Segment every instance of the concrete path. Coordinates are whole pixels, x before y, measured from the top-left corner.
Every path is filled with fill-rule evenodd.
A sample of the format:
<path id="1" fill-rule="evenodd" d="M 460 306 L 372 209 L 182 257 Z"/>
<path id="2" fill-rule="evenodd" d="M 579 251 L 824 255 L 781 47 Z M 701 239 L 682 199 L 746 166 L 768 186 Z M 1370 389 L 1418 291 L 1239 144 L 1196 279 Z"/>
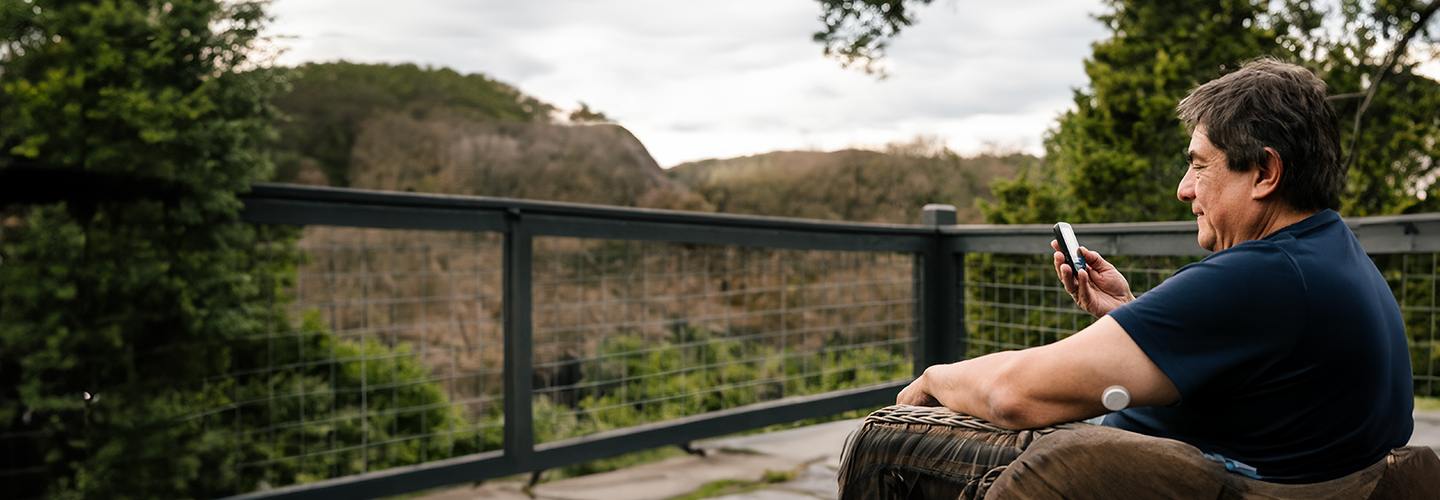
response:
<path id="1" fill-rule="evenodd" d="M 418 497 L 427 500 L 662 500 L 698 491 L 707 484 L 722 480 L 758 482 L 769 472 L 794 472 L 794 478 L 788 481 L 766 485 L 763 489 L 715 497 L 722 500 L 833 500 L 837 498 L 836 474 L 845 439 L 861 424 L 859 419 L 828 423 L 764 434 L 722 438 L 698 442 L 695 446 L 707 451 L 706 457 L 684 456 L 604 473 L 541 484 L 534 489 L 532 498 L 522 491 L 523 480 L 489 481 L 477 487 L 463 486 Z M 1440 411 L 1415 413 L 1415 428 L 1410 444 L 1430 447 L 1440 452 Z"/>
<path id="2" fill-rule="evenodd" d="M 836 473 L 845 440 L 860 424 L 860 418 L 827 423 L 764 434 L 722 438 L 697 442 L 694 447 L 707 451 L 704 457 L 688 455 L 614 471 L 540 484 L 533 489 L 533 497 L 525 495 L 523 479 L 488 481 L 477 487 L 466 485 L 421 496 L 423 500 L 662 500 L 699 491 L 709 483 L 725 480 L 752 483 L 761 481 L 768 473 L 793 473 L 793 479 L 749 492 L 717 497 L 732 500 L 802 500 L 833 499 L 837 498 Z"/>
<path id="3" fill-rule="evenodd" d="M 1415 446 L 1428 446 L 1436 450 L 1440 455 L 1440 411 L 1421 412 L 1417 411 L 1415 414 L 1415 422 L 1410 445 Z"/>

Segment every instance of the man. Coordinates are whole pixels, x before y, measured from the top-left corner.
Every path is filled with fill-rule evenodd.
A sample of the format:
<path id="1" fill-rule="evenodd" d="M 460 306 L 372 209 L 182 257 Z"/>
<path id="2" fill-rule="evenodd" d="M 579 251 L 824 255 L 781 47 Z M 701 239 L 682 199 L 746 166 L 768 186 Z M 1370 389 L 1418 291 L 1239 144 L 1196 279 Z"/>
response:
<path id="1" fill-rule="evenodd" d="M 1370 468 L 1408 440 L 1412 430 L 1412 384 L 1404 324 L 1389 287 L 1334 209 L 1344 182 L 1336 116 L 1327 101 L 1325 84 L 1304 68 L 1262 58 L 1196 89 L 1177 108 L 1191 134 L 1188 169 L 1176 190 L 1179 199 L 1190 204 L 1199 221 L 1198 244 L 1214 253 L 1136 299 L 1122 275 L 1097 253 L 1082 249 L 1087 269 L 1075 274 L 1055 252 L 1056 271 L 1078 305 L 1100 319 L 1090 327 L 1053 345 L 989 355 L 949 365 L 934 365 L 897 396 L 898 404 L 941 405 L 1019 430 L 1105 415 L 1100 396 L 1107 387 L 1121 385 L 1131 393 L 1130 408 L 1107 416 L 1103 425 L 1186 445 L 1194 460 L 1272 483 L 1303 484 L 1337 480 Z M 1128 467 L 1159 467 L 1139 462 Z"/>

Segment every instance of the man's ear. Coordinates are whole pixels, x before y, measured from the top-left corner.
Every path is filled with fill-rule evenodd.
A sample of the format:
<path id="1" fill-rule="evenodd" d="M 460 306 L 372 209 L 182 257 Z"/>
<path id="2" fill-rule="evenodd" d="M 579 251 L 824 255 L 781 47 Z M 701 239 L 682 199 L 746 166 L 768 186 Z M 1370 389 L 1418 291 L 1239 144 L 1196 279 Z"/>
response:
<path id="1" fill-rule="evenodd" d="M 1275 193 L 1283 177 L 1284 171 L 1284 164 L 1278 153 L 1270 147 L 1264 148 L 1265 156 L 1254 171 L 1256 175 L 1252 189 L 1252 199 L 1259 200 L 1266 198 Z"/>

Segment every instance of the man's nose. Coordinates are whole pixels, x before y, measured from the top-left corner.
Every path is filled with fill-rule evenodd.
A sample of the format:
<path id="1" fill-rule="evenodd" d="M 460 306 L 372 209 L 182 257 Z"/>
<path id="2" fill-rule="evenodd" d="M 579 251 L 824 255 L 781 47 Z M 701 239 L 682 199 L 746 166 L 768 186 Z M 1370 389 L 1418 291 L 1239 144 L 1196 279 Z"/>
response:
<path id="1" fill-rule="evenodd" d="M 1177 197 L 1180 201 L 1190 203 L 1195 199 L 1193 169 L 1187 169 L 1185 175 L 1183 176 L 1177 189 Z"/>

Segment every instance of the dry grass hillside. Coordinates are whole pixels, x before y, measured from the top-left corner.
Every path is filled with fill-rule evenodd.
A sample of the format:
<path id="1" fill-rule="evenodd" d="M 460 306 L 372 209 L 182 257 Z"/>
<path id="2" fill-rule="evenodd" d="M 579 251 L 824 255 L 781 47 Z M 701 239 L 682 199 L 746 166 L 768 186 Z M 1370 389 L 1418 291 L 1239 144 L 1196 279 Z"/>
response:
<path id="1" fill-rule="evenodd" d="M 624 206 L 702 210 L 710 209 L 704 202 L 667 176 L 642 145 L 628 130 L 613 124 L 574 125 L 534 122 L 484 122 L 461 118 L 430 118 L 421 120 L 404 113 L 390 113 L 368 120 L 360 129 L 348 171 L 348 185 L 358 188 L 515 198 Z"/>
<path id="2" fill-rule="evenodd" d="M 947 150 L 919 142 L 893 145 L 883 152 L 856 150 L 829 152 L 776 152 L 731 159 L 709 160 L 678 165 L 668 172 L 670 176 L 694 191 L 721 212 L 867 222 L 919 224 L 921 208 L 930 202 L 956 205 L 960 223 L 980 223 L 984 218 L 976 206 L 977 199 L 994 200 L 988 185 L 997 178 L 1010 178 L 1027 165 L 1039 161 L 1027 155 L 961 157 Z"/>

